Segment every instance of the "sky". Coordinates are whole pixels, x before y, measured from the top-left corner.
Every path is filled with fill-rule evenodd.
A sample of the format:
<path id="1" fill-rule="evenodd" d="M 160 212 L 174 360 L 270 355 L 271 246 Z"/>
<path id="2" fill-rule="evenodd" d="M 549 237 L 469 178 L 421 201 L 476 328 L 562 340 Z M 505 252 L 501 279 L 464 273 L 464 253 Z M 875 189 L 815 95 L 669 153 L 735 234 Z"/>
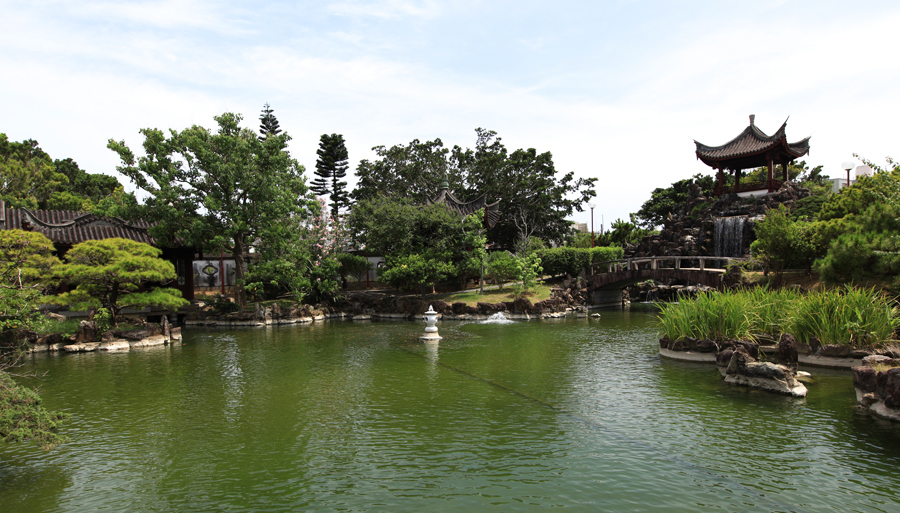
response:
<path id="1" fill-rule="evenodd" d="M 109 139 L 122 140 L 140 154 L 141 128 L 184 129 L 194 124 L 215 128 L 213 117 L 227 111 L 244 115 L 244 125 L 258 130 L 260 110 L 267 102 L 291 139 L 290 151 L 312 177 L 320 135 L 343 133 L 353 170 L 361 159 L 374 159 L 373 147 L 440 138 L 446 146 L 475 147 L 475 128 L 494 129 L 508 149 L 529 148 L 552 153 L 557 172 L 597 178 L 594 229 L 638 210 L 654 189 L 711 170 L 696 159 L 694 139 L 708 145 L 724 144 L 746 128 L 753 113 L 758 127 L 771 135 L 787 118 L 789 143 L 811 135 L 811 153 L 804 159 L 833 177 L 844 176 L 840 163 L 854 160 L 854 152 L 883 165 L 886 156 L 900 157 L 897 136 L 900 117 L 900 45 L 896 38 L 900 9 L 898 1 L 760 0 L 753 2 L 616 0 L 574 1 L 378 0 L 237 2 L 192 0 L 0 1 L 0 130 L 12 140 L 36 139 L 53 158 L 73 158 L 87 172 L 116 175 L 118 157 L 105 147 Z M 591 223 L 588 208 L 571 219 Z"/>

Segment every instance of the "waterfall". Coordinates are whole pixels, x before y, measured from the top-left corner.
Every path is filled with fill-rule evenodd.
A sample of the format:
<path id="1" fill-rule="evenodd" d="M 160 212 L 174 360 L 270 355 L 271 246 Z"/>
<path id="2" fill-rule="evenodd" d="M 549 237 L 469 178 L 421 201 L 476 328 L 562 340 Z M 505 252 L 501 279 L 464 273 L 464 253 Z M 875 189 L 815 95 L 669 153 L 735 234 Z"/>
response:
<path id="1" fill-rule="evenodd" d="M 715 223 L 714 240 L 715 256 L 728 257 L 739 257 L 743 256 L 743 227 L 746 220 L 745 216 L 733 216 L 729 217 L 716 218 Z"/>

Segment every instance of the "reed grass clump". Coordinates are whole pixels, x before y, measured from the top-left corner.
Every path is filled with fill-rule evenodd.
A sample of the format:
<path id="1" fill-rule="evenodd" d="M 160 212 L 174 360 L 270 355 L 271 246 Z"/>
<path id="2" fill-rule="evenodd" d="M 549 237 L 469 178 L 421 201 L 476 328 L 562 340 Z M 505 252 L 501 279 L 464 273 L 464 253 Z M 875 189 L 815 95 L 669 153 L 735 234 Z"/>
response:
<path id="1" fill-rule="evenodd" d="M 787 329 L 801 342 L 808 343 L 812 337 L 817 337 L 822 344 L 847 344 L 859 347 L 876 345 L 892 338 L 900 322 L 896 300 L 887 299 L 878 290 L 847 287 L 842 289 L 819 292 L 813 292 L 801 297 L 795 306 Z"/>
<path id="2" fill-rule="evenodd" d="M 751 337 L 751 325 L 745 296 L 734 294 L 721 294 L 709 292 L 700 292 L 694 299 L 672 303 L 660 303 L 659 322 L 664 335 L 671 340 L 678 340 L 689 337 L 693 338 L 718 340 L 747 338 Z"/>
<path id="3" fill-rule="evenodd" d="M 900 323 L 900 314 L 896 301 L 873 289 L 848 288 L 804 293 L 793 290 L 771 290 L 764 288 L 716 293 L 710 292 L 700 293 L 693 299 L 667 304 L 660 304 L 659 325 L 663 335 L 670 340 L 693 338 L 718 340 L 735 339 L 754 339 L 754 334 L 767 333 L 774 335 L 790 333 L 803 343 L 808 343 L 814 336 L 823 344 L 842 344 L 860 347 L 878 345 L 893 338 Z"/>

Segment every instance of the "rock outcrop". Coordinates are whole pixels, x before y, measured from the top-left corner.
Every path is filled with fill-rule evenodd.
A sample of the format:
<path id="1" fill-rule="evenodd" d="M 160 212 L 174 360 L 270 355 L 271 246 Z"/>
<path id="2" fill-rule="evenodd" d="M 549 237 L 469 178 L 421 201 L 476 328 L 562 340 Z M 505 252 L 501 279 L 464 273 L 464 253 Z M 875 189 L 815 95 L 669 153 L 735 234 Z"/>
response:
<path id="1" fill-rule="evenodd" d="M 716 362 L 723 374 L 727 383 L 751 387 L 796 397 L 806 397 L 807 389 L 803 384 L 796 380 L 794 371 L 789 366 L 767 362 L 759 362 L 747 353 L 743 346 L 738 346 L 721 351 L 717 356 Z"/>
<path id="2" fill-rule="evenodd" d="M 692 194 L 690 198 L 677 213 L 673 213 L 664 221 L 662 229 L 659 234 L 645 237 L 637 244 L 625 245 L 625 258 L 653 256 L 732 256 L 730 255 L 717 255 L 715 240 L 717 219 L 739 217 L 745 220 L 737 252 L 741 255 L 748 255 L 750 243 L 755 239 L 755 223 L 762 219 L 768 210 L 782 204 L 789 206 L 796 201 L 809 195 L 810 191 L 792 182 L 786 182 L 777 192 L 756 198 L 741 198 L 734 194 L 718 198 Z"/>
<path id="3" fill-rule="evenodd" d="M 857 397 L 859 409 L 878 417 L 894 421 L 900 421 L 900 360 L 882 355 L 872 355 L 863 358 L 862 365 L 851 368 L 853 382 Z"/>

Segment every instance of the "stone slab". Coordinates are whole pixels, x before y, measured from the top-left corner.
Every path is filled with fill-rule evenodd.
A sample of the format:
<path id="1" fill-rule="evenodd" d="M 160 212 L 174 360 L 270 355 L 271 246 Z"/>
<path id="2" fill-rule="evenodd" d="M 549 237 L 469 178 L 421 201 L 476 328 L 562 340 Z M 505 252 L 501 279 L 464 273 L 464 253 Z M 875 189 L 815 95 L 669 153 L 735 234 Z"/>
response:
<path id="1" fill-rule="evenodd" d="M 711 363 L 716 364 L 716 355 L 713 353 L 703 353 L 687 351 L 673 351 L 668 349 L 660 348 L 659 351 L 660 356 L 676 360 L 695 362 Z"/>
<path id="2" fill-rule="evenodd" d="M 824 357 L 816 355 L 802 355 L 798 355 L 798 364 L 806 366 L 839 369 L 848 369 L 861 364 L 861 359 L 852 358 L 830 357 Z"/>
<path id="3" fill-rule="evenodd" d="M 110 341 L 102 342 L 98 348 L 99 350 L 104 351 L 110 351 L 129 350 L 131 346 L 128 340 L 120 339 L 115 339 Z"/>
<path id="4" fill-rule="evenodd" d="M 129 343 L 130 347 L 132 348 L 149 347 L 163 345 L 167 343 L 168 341 L 164 335 L 154 335 L 138 341 L 133 341 Z"/>

